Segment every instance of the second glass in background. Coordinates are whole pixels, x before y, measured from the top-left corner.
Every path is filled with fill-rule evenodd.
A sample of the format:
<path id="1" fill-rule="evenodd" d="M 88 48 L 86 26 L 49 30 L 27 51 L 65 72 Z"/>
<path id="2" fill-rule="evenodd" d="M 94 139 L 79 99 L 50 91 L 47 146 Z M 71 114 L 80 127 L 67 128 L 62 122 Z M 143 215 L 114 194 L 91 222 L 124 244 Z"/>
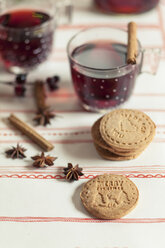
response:
<path id="1" fill-rule="evenodd" d="M 98 8 L 102 11 L 109 13 L 114 12 L 112 13 L 117 13 L 136 14 L 140 13 L 145 12 L 155 7 L 159 2 L 159 0 L 94 0 L 94 2 Z"/>
<path id="2" fill-rule="evenodd" d="M 61 10 L 66 10 L 64 14 L 66 19 L 69 21 L 70 15 L 69 8 L 70 6 L 68 1 L 57 1 L 49 0 L 26 0 L 22 1 L 16 0 L 9 0 L 7 1 L 2 1 L 1 7 L 0 26 L 0 53 L 1 59 L 4 65 L 7 70 L 16 74 L 26 73 L 37 67 L 40 64 L 46 61 L 52 50 L 53 44 L 53 40 L 55 28 L 58 23 L 61 16 Z"/>

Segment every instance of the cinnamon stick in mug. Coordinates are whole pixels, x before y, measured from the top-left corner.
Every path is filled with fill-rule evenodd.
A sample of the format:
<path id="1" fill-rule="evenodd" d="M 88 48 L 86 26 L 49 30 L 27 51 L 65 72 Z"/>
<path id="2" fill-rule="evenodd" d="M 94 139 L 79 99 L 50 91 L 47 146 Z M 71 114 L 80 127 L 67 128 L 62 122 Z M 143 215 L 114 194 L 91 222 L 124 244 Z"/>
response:
<path id="1" fill-rule="evenodd" d="M 135 22 L 130 22 L 128 25 L 128 39 L 127 56 L 127 63 L 130 64 L 136 64 L 137 48 L 137 26 Z"/>
<path id="2" fill-rule="evenodd" d="M 49 151 L 53 149 L 54 148 L 53 144 L 52 144 L 44 138 L 39 134 L 31 127 L 21 120 L 14 115 L 12 113 L 9 118 L 8 118 L 11 124 L 12 124 L 19 130 L 27 136 L 42 148 L 46 151 Z"/>

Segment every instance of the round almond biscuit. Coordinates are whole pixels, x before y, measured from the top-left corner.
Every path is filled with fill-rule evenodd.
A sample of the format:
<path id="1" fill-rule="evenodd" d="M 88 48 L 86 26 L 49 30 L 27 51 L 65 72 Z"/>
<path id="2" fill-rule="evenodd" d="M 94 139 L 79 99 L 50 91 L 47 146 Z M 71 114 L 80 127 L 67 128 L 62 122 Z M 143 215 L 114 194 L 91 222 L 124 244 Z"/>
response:
<path id="1" fill-rule="evenodd" d="M 121 175 L 105 174 L 96 177 L 95 179 L 92 179 L 85 184 L 80 194 L 80 197 L 84 206 L 89 213 L 94 216 L 101 219 L 117 219 L 122 217 L 129 213 L 136 205 L 138 201 L 139 196 L 139 192 L 135 184 L 130 180 L 124 176 Z"/>
<path id="2" fill-rule="evenodd" d="M 119 109 L 111 112 L 107 114 L 101 119 L 100 126 L 100 132 L 101 136 L 103 139 L 108 145 L 113 147 L 113 149 L 133 149 L 133 150 L 137 149 L 137 150 L 148 145 L 152 140 L 155 134 L 155 129 L 156 127 L 154 123 L 150 118 L 149 116 L 142 112 L 137 110 L 125 109 Z"/>

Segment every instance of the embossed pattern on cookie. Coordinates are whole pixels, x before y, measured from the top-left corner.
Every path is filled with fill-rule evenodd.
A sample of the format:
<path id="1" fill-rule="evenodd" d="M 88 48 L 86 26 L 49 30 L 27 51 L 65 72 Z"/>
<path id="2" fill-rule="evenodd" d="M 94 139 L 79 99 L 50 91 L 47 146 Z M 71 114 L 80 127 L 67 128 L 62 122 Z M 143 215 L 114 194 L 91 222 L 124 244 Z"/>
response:
<path id="1" fill-rule="evenodd" d="M 122 160 L 122 158 L 117 159 L 116 155 L 115 157 L 114 155 L 113 158 L 111 153 L 112 153 L 126 157 L 133 159 L 134 157 L 138 157 L 135 155 L 139 154 L 138 155 L 143 151 L 145 147 L 141 147 L 139 150 L 135 149 L 129 150 L 131 149 L 127 150 L 115 149 L 107 144 L 103 139 L 101 136 L 100 131 L 100 123 L 102 118 L 100 118 L 93 124 L 91 132 L 94 143 L 98 145 L 98 147 L 102 148 L 103 149 L 110 151 L 110 156 L 107 156 L 107 159 L 114 158 L 113 160 Z M 106 154 L 108 155 L 107 151 Z"/>
<path id="2" fill-rule="evenodd" d="M 85 184 L 80 195 L 83 204 L 86 209 L 90 213 L 94 216 L 103 219 L 115 219 L 120 218 L 124 216 L 130 212 L 136 205 L 138 201 L 139 195 L 138 190 L 136 186 L 132 181 L 125 177 L 121 175 L 117 175 L 105 174 L 106 175 L 97 176 L 96 178 L 89 181 Z"/>
<path id="3" fill-rule="evenodd" d="M 114 148 L 119 149 L 123 148 L 124 149 L 139 149 L 139 148 L 149 144 L 152 140 L 154 136 L 156 127 L 154 123 L 150 118 L 150 117 L 145 114 L 144 113 L 137 110 L 121 109 L 117 110 L 115 110 L 107 114 L 101 119 L 100 126 L 100 132 L 102 137 L 105 142 Z"/>

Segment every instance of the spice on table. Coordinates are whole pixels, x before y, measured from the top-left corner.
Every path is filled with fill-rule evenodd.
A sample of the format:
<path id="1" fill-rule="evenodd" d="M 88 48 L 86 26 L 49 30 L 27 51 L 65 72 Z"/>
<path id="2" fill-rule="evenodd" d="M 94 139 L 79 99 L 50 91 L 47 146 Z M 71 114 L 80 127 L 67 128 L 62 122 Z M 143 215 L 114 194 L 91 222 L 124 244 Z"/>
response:
<path id="1" fill-rule="evenodd" d="M 58 89 L 59 88 L 58 84 L 60 79 L 59 76 L 56 75 L 52 77 L 48 77 L 46 80 L 47 83 L 50 90 L 50 91 L 54 91 Z"/>
<path id="2" fill-rule="evenodd" d="M 23 147 L 21 147 L 18 143 L 16 147 L 14 147 L 14 146 L 10 149 L 6 151 L 5 152 L 8 158 L 9 157 L 13 159 L 18 158 L 22 158 L 20 159 L 26 158 L 25 154 L 23 153 L 27 150 Z"/>
<path id="3" fill-rule="evenodd" d="M 64 173 L 66 177 L 64 177 L 68 180 L 78 180 L 80 176 L 83 176 L 84 174 L 82 172 L 83 169 L 79 167 L 78 163 L 74 168 L 73 165 L 70 163 L 68 163 L 68 167 L 64 168 Z"/>
<path id="4" fill-rule="evenodd" d="M 27 74 L 18 74 L 15 79 L 15 90 L 14 88 L 15 92 L 15 95 L 19 97 L 24 97 L 26 90 L 25 84 L 26 82 Z"/>
<path id="5" fill-rule="evenodd" d="M 28 74 L 18 74 L 15 79 L 15 83 L 20 84 L 22 85 L 26 83 L 27 75 Z"/>
<path id="6" fill-rule="evenodd" d="M 33 119 L 37 124 L 38 125 L 47 126 L 45 125 L 50 124 L 50 119 L 52 119 L 56 116 L 47 109 L 44 110 L 39 110 L 36 115 Z"/>
<path id="7" fill-rule="evenodd" d="M 48 141 L 42 136 L 35 131 L 34 129 L 18 118 L 13 114 L 11 114 L 8 119 L 9 119 L 10 123 L 14 125 L 15 127 L 27 136 L 42 148 L 46 151 L 49 151 L 53 149 L 54 148 L 53 144 Z"/>
<path id="8" fill-rule="evenodd" d="M 127 59 L 127 63 L 130 64 L 136 64 L 137 50 L 137 37 L 136 39 L 137 33 L 136 35 L 137 31 L 137 26 L 135 22 L 130 22 L 128 25 L 128 42 Z"/>
<path id="9" fill-rule="evenodd" d="M 34 161 L 33 166 L 35 167 L 39 167 L 41 168 L 54 165 L 54 160 L 58 159 L 56 158 L 58 157 L 54 157 L 47 155 L 46 157 L 43 151 L 41 154 L 42 155 L 39 155 L 31 157 Z"/>
<path id="10" fill-rule="evenodd" d="M 37 107 L 40 111 L 45 110 L 47 108 L 46 101 L 46 96 L 44 83 L 41 81 L 36 81 L 34 87 L 34 91 L 35 99 Z"/>
<path id="11" fill-rule="evenodd" d="M 45 87 L 42 81 L 36 81 L 35 84 L 35 97 L 36 103 L 38 110 L 37 114 L 36 115 L 33 119 L 37 124 L 38 125 L 47 126 L 45 125 L 50 124 L 50 119 L 54 118 L 55 116 L 49 109 L 49 108 L 46 104 L 46 98 Z"/>

